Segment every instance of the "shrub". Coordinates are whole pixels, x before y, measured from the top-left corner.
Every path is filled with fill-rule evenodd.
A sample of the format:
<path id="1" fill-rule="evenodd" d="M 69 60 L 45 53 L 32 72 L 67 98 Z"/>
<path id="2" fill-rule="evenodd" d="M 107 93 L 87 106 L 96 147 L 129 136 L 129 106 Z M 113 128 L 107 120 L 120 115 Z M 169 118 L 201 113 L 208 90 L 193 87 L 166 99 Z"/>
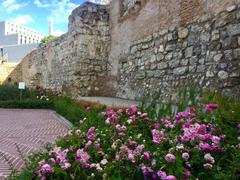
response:
<path id="1" fill-rule="evenodd" d="M 20 91 L 16 85 L 8 84 L 2 84 L 4 85 L 0 85 L 0 101 L 11 100 L 19 100 L 20 98 Z M 33 90 L 27 88 L 23 90 L 21 90 L 22 92 L 22 99 L 36 98 L 37 94 L 36 96 L 36 92 L 37 91 Z"/>
<path id="2" fill-rule="evenodd" d="M 222 103 L 216 94 L 209 97 L 203 98 L 192 106 L 187 108 L 183 111 L 176 113 L 172 113 L 171 104 L 164 106 L 163 110 L 158 108 L 158 111 L 147 106 L 148 111 L 143 111 L 136 107 L 132 106 L 126 109 L 115 109 L 109 108 L 108 111 L 100 113 L 95 109 L 84 109 L 71 105 L 75 103 L 70 99 L 58 99 L 55 103 L 55 108 L 65 116 L 79 123 L 74 129 L 69 132 L 51 148 L 49 148 L 47 152 L 43 152 L 31 157 L 31 161 L 21 174 L 12 178 L 19 179 L 25 179 L 29 177 L 36 179 L 44 178 L 51 179 L 88 179 L 192 179 L 239 179 L 240 169 L 240 145 L 238 139 L 240 135 L 240 125 L 239 112 L 240 102 L 232 99 L 225 99 Z M 213 104 L 204 105 L 210 100 Z M 226 108 L 233 108 L 234 112 L 228 112 L 232 110 Z M 147 107 L 143 106 L 140 108 L 144 109 Z M 161 112 L 161 117 L 157 112 Z"/>
<path id="3" fill-rule="evenodd" d="M 56 37 L 52 35 L 50 35 L 46 37 L 41 40 L 40 45 L 40 46 L 44 44 L 46 44 L 54 40 L 55 38 L 56 40 Z"/>
<path id="4" fill-rule="evenodd" d="M 40 100 L 39 100 L 26 99 L 21 101 L 17 100 L 1 101 L 0 102 L 0 108 L 8 108 L 25 109 L 51 109 L 53 107 L 53 103 L 52 101 Z"/>

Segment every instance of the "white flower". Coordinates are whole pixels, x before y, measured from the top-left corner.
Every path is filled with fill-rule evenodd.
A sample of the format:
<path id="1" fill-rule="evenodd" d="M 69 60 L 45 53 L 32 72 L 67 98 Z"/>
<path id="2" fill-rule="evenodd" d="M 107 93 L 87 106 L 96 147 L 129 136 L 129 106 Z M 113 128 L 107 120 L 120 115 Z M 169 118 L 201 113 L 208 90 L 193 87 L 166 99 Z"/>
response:
<path id="1" fill-rule="evenodd" d="M 97 163 L 96 166 L 96 170 L 100 172 L 103 170 L 101 167 L 99 163 Z"/>
<path id="2" fill-rule="evenodd" d="M 100 164 L 105 165 L 109 162 L 105 159 L 103 159 L 100 163 Z"/>
<path id="3" fill-rule="evenodd" d="M 176 147 L 177 150 L 181 150 L 184 149 L 184 145 L 182 144 L 178 144 Z"/>

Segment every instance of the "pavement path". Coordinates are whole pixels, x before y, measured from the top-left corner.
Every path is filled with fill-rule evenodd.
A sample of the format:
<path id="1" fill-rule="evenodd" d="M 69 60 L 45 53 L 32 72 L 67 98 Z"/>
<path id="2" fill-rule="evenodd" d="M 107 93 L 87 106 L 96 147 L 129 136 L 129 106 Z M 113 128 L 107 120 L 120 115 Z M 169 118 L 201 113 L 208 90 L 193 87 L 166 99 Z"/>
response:
<path id="1" fill-rule="evenodd" d="M 120 98 L 103 97 L 80 97 L 79 100 L 83 100 L 93 102 L 97 102 L 101 104 L 107 105 L 108 106 L 123 107 L 127 107 L 131 105 L 138 105 L 139 102 L 138 101 L 122 99 Z"/>
<path id="2" fill-rule="evenodd" d="M 31 153 L 43 150 L 44 146 L 47 142 L 54 142 L 58 137 L 63 135 L 68 132 L 70 126 L 58 115 L 54 112 L 49 110 L 36 110 L 4 109 L 0 109 L 0 180 L 5 179 L 4 177 L 8 176 L 12 172 L 9 168 L 9 163 L 7 163 L 6 158 L 13 165 L 15 169 L 19 170 L 24 166 L 24 162 L 20 156 L 19 151 L 25 157 L 31 154 Z"/>

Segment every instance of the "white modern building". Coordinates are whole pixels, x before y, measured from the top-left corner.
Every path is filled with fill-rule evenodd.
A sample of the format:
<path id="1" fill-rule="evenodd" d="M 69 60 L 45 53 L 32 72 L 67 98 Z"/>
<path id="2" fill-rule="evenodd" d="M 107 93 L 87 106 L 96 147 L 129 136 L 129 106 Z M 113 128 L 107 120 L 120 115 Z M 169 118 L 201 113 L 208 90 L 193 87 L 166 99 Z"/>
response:
<path id="1" fill-rule="evenodd" d="M 46 35 L 42 33 L 26 27 L 18 25 L 8 21 L 0 21 L 0 61 L 6 60 L 10 62 L 18 62 L 25 56 L 35 48 L 37 47 L 40 42 Z"/>

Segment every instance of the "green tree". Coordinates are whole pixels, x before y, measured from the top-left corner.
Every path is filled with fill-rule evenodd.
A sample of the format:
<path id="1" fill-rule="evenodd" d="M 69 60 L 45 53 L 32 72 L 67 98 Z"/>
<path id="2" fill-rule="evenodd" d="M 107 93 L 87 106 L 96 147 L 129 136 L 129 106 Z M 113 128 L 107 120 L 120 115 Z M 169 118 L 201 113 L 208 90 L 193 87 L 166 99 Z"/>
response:
<path id="1" fill-rule="evenodd" d="M 52 35 L 50 35 L 46 37 L 41 40 L 40 45 L 46 44 L 54 40 L 55 38 L 56 40 L 56 37 Z"/>

